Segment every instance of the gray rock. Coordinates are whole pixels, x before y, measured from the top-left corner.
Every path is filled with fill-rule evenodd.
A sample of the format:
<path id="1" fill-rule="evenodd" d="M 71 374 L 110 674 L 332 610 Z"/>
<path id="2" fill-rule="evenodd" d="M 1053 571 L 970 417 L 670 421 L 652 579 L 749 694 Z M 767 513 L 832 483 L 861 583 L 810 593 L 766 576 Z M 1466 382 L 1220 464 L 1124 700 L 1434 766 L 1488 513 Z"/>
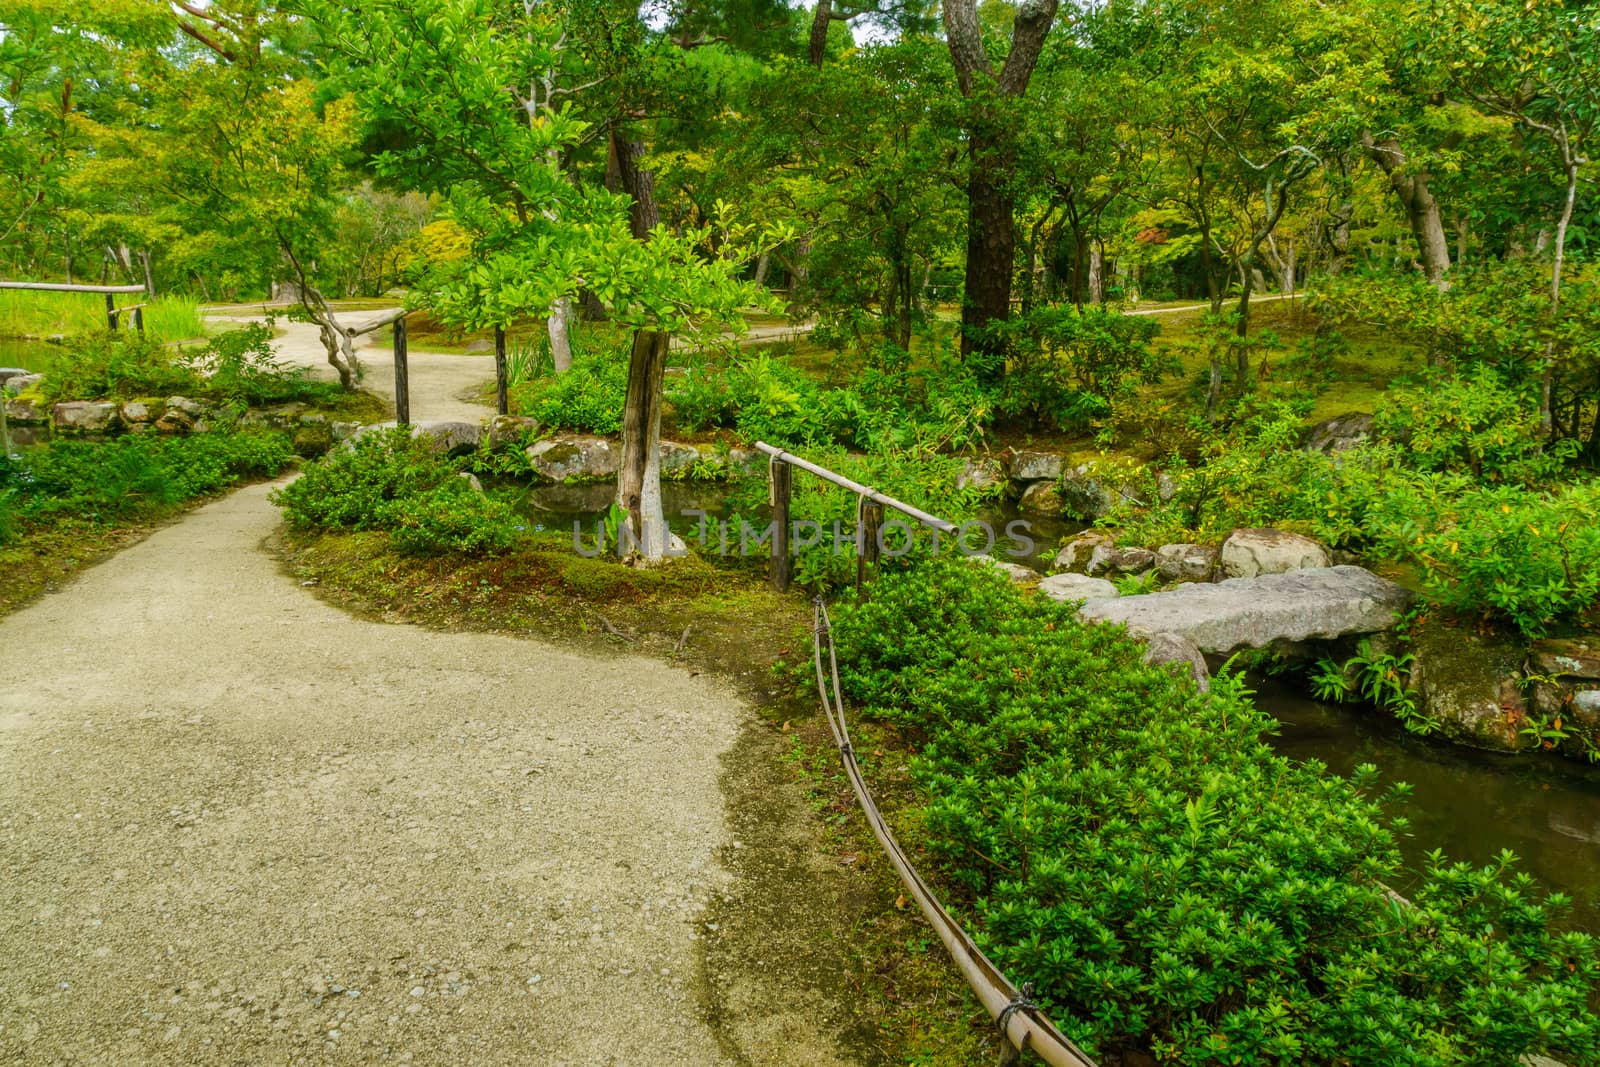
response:
<path id="1" fill-rule="evenodd" d="M 496 415 L 489 420 L 487 434 L 489 446 L 494 452 L 522 446 L 527 438 L 537 434 L 542 425 L 536 419 L 511 415 Z"/>
<path id="2" fill-rule="evenodd" d="M 1600 679 L 1600 639 L 1586 637 L 1567 639 L 1547 638 L 1534 642 L 1529 651 L 1532 663 L 1539 673 L 1550 675 L 1589 679 Z"/>
<path id="3" fill-rule="evenodd" d="M 684 473 L 702 458 L 699 450 L 693 446 L 671 441 L 663 440 L 658 443 L 660 473 L 665 476 Z"/>
<path id="4" fill-rule="evenodd" d="M 1176 480 L 1167 472 L 1161 472 L 1157 477 L 1157 489 L 1159 499 L 1163 502 L 1169 502 L 1176 496 L 1178 488 Z"/>
<path id="5" fill-rule="evenodd" d="M 1068 573 L 1050 576 L 1040 581 L 1038 588 L 1041 593 L 1058 601 L 1087 601 L 1091 603 L 1112 601 L 1118 596 L 1116 588 L 1109 580 Z"/>
<path id="6" fill-rule="evenodd" d="M 0 367 L 0 385 L 1 385 L 13 378 L 27 375 L 31 372 L 21 368 L 16 368 Z"/>
<path id="7" fill-rule="evenodd" d="M 1592 717 L 1600 716 L 1600 690 L 1592 689 L 1575 691 L 1572 698 L 1574 708 L 1580 712 Z"/>
<path id="8" fill-rule="evenodd" d="M 1218 550 L 1207 546 L 1183 543 L 1163 545 L 1155 554 L 1155 564 L 1162 577 L 1170 581 L 1209 581 L 1217 564 Z"/>
<path id="9" fill-rule="evenodd" d="M 1037 481 L 1026 485 L 1018 505 L 1019 509 L 1027 513 L 1046 515 L 1057 515 L 1061 513 L 1062 503 L 1058 481 Z"/>
<path id="10" fill-rule="evenodd" d="M 464 353 L 469 355 L 486 354 L 492 354 L 495 350 L 495 346 L 492 341 L 481 339 L 475 339 L 467 344 L 464 348 Z"/>
<path id="11" fill-rule="evenodd" d="M 1058 553 L 1054 561 L 1055 568 L 1062 571 L 1072 571 L 1081 567 L 1086 569 L 1094 551 L 1101 546 L 1114 546 L 1114 539 L 1109 535 L 1099 530 L 1090 530 L 1082 533 L 1067 543 Z"/>
<path id="12" fill-rule="evenodd" d="M 1184 636 L 1206 653 L 1227 653 L 1243 648 L 1262 648 L 1279 641 L 1329 640 L 1350 634 L 1374 633 L 1390 629 L 1415 597 L 1407 590 L 1358 567 L 1336 567 L 1222 581 L 1215 584 L 1187 584 L 1170 591 L 1111 599 L 1090 599 L 1079 614 L 1092 621 L 1119 623 L 1150 633 L 1168 632 Z"/>
<path id="13" fill-rule="evenodd" d="M 341 442 L 357 436 L 363 427 L 362 423 L 351 421 L 332 421 L 329 426 L 334 441 Z"/>
<path id="14" fill-rule="evenodd" d="M 480 481 L 475 474 L 468 472 L 460 472 L 459 477 L 464 480 L 470 489 L 475 493 L 482 494 L 484 489 Z"/>
<path id="15" fill-rule="evenodd" d="M 1093 549 L 1086 569 L 1088 574 L 1097 576 L 1102 574 L 1129 575 L 1145 573 L 1155 565 L 1155 553 L 1140 547 L 1119 548 L 1112 545 L 1099 545 Z"/>
<path id="16" fill-rule="evenodd" d="M 1220 553 L 1221 572 L 1228 578 L 1248 578 L 1314 568 L 1328 568 L 1332 562 L 1327 550 L 1317 542 L 1301 535 L 1274 529 L 1240 529 L 1232 532 L 1222 545 Z"/>
<path id="17" fill-rule="evenodd" d="M 4 395 L 11 396 L 17 395 L 36 387 L 43 379 L 43 375 L 25 373 L 7 379 L 0 385 L 0 389 Z"/>
<path id="18" fill-rule="evenodd" d="M 1065 458 L 1056 454 L 1030 451 L 1016 451 L 1011 456 L 1008 468 L 1009 478 L 1021 482 L 1028 482 L 1059 479 L 1065 470 Z"/>
<path id="19" fill-rule="evenodd" d="M 1191 641 L 1182 635 L 1169 632 L 1161 632 L 1148 635 L 1136 634 L 1147 642 L 1147 650 L 1142 661 L 1147 664 L 1181 664 L 1184 668 L 1184 673 L 1192 680 L 1199 691 L 1206 692 L 1210 690 L 1210 678 L 1209 667 L 1200 649 Z"/>
<path id="20" fill-rule="evenodd" d="M 569 479 L 596 479 L 616 476 L 619 468 L 621 449 L 605 438 L 582 436 L 565 435 L 536 443 L 525 451 L 536 474 L 550 481 L 565 481 Z"/>
<path id="21" fill-rule="evenodd" d="M 463 421 L 442 420 L 410 424 L 410 430 L 413 437 L 426 438 L 432 451 L 439 454 L 458 455 L 469 453 L 477 449 L 482 432 L 480 425 Z M 351 437 L 358 438 L 392 429 L 397 426 L 397 422 L 389 421 L 361 426 Z M 263 412 L 269 417 L 283 418 L 270 412 Z"/>
<path id="22" fill-rule="evenodd" d="M 56 404 L 53 410 L 54 426 L 59 431 L 92 433 L 105 432 L 116 427 L 118 404 L 109 402 L 70 401 Z"/>
<path id="23" fill-rule="evenodd" d="M 1094 521 L 1110 513 L 1118 502 L 1118 495 L 1094 478 L 1089 465 L 1081 465 L 1063 476 L 1060 483 L 1060 495 L 1064 512 L 1084 521 Z"/>
<path id="24" fill-rule="evenodd" d="M 1370 439 L 1374 424 L 1373 416 L 1366 413 L 1352 412 L 1330 418 L 1316 424 L 1307 431 L 1304 448 L 1309 451 L 1330 453 L 1343 451 L 1363 445 Z"/>
<path id="25" fill-rule="evenodd" d="M 183 411 L 169 408 L 153 423 L 153 427 L 157 432 L 167 434 L 185 434 L 193 431 L 196 424 L 195 419 Z"/>
<path id="26" fill-rule="evenodd" d="M 201 417 L 207 412 L 204 405 L 192 399 L 180 396 L 173 396 L 166 399 L 166 407 L 170 410 L 177 410 L 193 419 Z"/>
<path id="27" fill-rule="evenodd" d="M 997 458 L 963 458 L 962 469 L 957 479 L 957 490 L 964 490 L 969 488 L 982 489 L 989 489 L 1002 484 L 1006 481 L 1006 470 Z"/>
<path id="28" fill-rule="evenodd" d="M 12 423 L 27 424 L 45 423 L 49 421 L 48 411 L 40 404 L 28 399 L 11 398 L 4 401 L 6 418 Z"/>
<path id="29" fill-rule="evenodd" d="M 1494 751 L 1515 751 L 1533 743 L 1519 734 L 1526 709 L 1517 684 L 1526 652 L 1520 641 L 1493 634 L 1480 634 L 1469 629 L 1446 627 L 1431 619 L 1413 631 L 1410 646 L 1413 657 L 1409 683 L 1418 711 L 1439 723 L 1443 734 L 1458 743 Z"/>
<path id="30" fill-rule="evenodd" d="M 1041 577 L 1037 572 L 1023 565 L 998 559 L 987 555 L 964 557 L 974 564 L 992 568 L 1002 572 L 1013 584 L 1030 584 L 1038 581 Z"/>
<path id="31" fill-rule="evenodd" d="M 124 402 L 121 406 L 120 417 L 125 424 L 132 425 L 147 423 L 160 416 L 158 409 L 153 409 L 148 402 L 138 400 Z"/>

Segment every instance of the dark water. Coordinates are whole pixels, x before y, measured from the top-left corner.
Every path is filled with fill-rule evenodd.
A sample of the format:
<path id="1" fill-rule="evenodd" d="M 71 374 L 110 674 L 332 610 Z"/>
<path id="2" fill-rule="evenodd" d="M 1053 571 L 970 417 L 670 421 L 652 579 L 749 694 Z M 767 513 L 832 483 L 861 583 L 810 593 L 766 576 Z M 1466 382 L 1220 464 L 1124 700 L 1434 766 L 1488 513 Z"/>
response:
<path id="1" fill-rule="evenodd" d="M 1441 847 L 1449 859 L 1487 865 L 1505 848 L 1517 853 L 1520 866 L 1546 887 L 1562 891 L 1574 900 L 1569 924 L 1600 934 L 1600 769 L 1558 757 L 1537 755 L 1497 756 L 1411 735 L 1371 710 L 1321 704 L 1282 683 L 1261 681 L 1256 702 L 1283 725 L 1274 747 L 1289 758 L 1320 760 L 1336 773 L 1347 775 L 1360 763 L 1376 764 L 1383 782 L 1405 781 L 1414 787 L 1404 814 L 1411 820 L 1411 837 L 1401 843 L 1409 863 L 1420 865 L 1426 852 Z"/>
<path id="2" fill-rule="evenodd" d="M 17 368 L 38 372 L 45 369 L 53 352 L 59 351 L 56 347 L 44 342 L 17 340 L 0 338 L 0 367 Z"/>

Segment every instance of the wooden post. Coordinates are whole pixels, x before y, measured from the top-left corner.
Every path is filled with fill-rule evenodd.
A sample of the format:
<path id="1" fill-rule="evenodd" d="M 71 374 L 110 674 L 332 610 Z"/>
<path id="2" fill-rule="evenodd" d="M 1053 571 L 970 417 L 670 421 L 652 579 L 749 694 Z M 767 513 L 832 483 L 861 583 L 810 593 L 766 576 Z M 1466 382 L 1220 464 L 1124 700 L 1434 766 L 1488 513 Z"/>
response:
<path id="1" fill-rule="evenodd" d="M 117 315 L 114 300 L 114 295 L 109 292 L 105 294 L 105 303 L 109 331 L 117 331 Z"/>
<path id="2" fill-rule="evenodd" d="M 145 331 L 144 319 L 142 306 L 134 308 L 134 324 L 140 334 L 143 335 Z"/>
<path id="3" fill-rule="evenodd" d="M 506 341 L 504 327 L 497 325 L 495 329 L 496 406 L 498 415 L 508 415 L 508 374 L 506 358 Z"/>
<path id="4" fill-rule="evenodd" d="M 879 559 L 878 538 L 883 516 L 883 506 L 873 501 L 864 501 L 861 508 L 861 519 L 858 531 L 858 546 L 856 588 L 860 590 L 867 575 L 868 565 L 876 567 Z"/>
<path id="5" fill-rule="evenodd" d="M 771 517 L 773 528 L 771 571 L 771 582 L 774 589 L 782 593 L 789 588 L 791 577 L 791 567 L 789 537 L 792 470 L 789 464 L 780 461 L 772 464 L 771 473 L 772 502 Z"/>
<path id="6" fill-rule="evenodd" d="M 403 315 L 393 321 L 393 338 L 395 385 L 395 398 L 397 423 L 402 426 L 410 425 L 406 319 Z"/>

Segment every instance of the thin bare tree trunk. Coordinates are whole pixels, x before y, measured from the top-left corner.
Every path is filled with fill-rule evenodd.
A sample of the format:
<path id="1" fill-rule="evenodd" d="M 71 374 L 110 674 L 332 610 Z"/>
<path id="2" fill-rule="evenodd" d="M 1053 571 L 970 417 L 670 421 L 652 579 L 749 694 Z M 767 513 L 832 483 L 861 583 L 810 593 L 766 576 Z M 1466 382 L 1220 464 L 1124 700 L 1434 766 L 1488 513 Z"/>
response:
<path id="1" fill-rule="evenodd" d="M 1430 189 L 1431 176 L 1425 169 L 1409 173 L 1405 168 L 1406 159 L 1398 141 L 1392 138 L 1379 142 L 1366 133 L 1362 142 L 1368 156 L 1388 177 L 1391 187 L 1406 210 L 1424 274 L 1431 283 L 1440 288 L 1448 288 L 1447 274 L 1451 265 L 1448 240 L 1442 221 L 1440 208 Z"/>
<path id="2" fill-rule="evenodd" d="M 1574 210 L 1580 160 L 1576 157 L 1563 125 L 1559 139 L 1567 181 L 1566 197 L 1556 231 L 1551 282 L 1551 317 L 1552 335 L 1547 344 L 1541 375 L 1541 392 L 1540 413 L 1541 429 L 1547 440 L 1553 436 L 1552 392 L 1556 363 L 1554 334 L 1561 298 L 1561 283 L 1566 235 Z"/>
<path id="3" fill-rule="evenodd" d="M 631 552 L 646 560 L 661 560 L 667 553 L 668 541 L 660 488 L 659 447 L 664 374 L 670 338 L 665 332 L 640 328 L 634 333 L 623 417 L 623 454 L 618 476 L 617 505 L 625 511 L 632 536 Z M 622 190 L 631 197 L 630 222 L 633 237 L 644 242 L 660 221 L 651 172 L 637 166 L 645 150 L 641 142 L 630 139 L 614 124 L 609 131 L 609 152 L 618 173 Z"/>
<path id="4" fill-rule="evenodd" d="M 570 322 L 573 301 L 570 297 L 563 296 L 552 303 L 547 321 L 547 334 L 549 339 L 554 369 L 557 374 L 564 373 L 570 368 L 572 361 L 570 338 Z"/>

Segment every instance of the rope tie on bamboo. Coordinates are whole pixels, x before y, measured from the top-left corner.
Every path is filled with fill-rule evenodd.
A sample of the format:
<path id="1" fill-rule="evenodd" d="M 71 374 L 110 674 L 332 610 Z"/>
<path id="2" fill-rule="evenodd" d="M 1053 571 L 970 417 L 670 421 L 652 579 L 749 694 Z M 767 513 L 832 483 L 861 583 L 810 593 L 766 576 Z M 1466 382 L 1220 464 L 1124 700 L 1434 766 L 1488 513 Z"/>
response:
<path id="1" fill-rule="evenodd" d="M 1020 1062 L 1022 1047 L 1013 1045 L 1006 1031 L 1012 1016 L 1021 1011 L 1031 1016 L 1038 1012 L 1038 1005 L 1032 998 L 1032 983 L 1025 983 L 1000 1012 L 996 1019 L 996 1024 L 1002 1039 L 1000 1063 L 1000 1067 L 1009 1067 Z M 1025 1036 L 1023 1043 L 1024 1047 L 1028 1043 Z"/>

